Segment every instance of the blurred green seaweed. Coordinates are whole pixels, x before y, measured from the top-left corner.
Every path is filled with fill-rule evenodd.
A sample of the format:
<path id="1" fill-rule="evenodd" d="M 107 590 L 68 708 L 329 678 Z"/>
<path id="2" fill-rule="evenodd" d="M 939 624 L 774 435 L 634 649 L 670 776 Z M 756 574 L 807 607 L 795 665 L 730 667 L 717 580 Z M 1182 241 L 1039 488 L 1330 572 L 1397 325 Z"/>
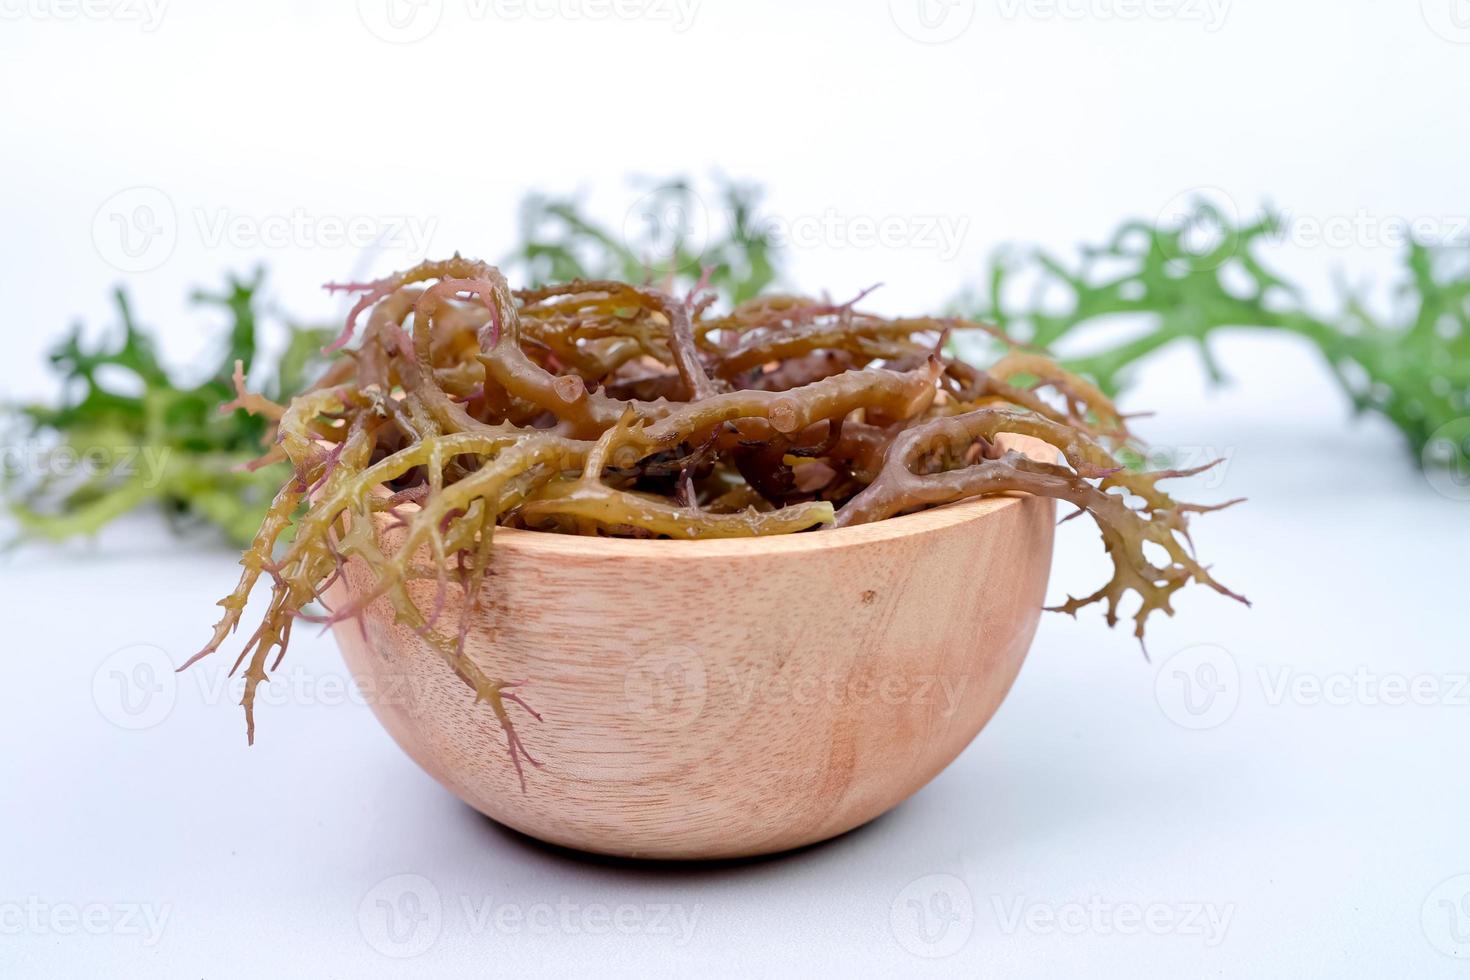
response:
<path id="1" fill-rule="evenodd" d="M 220 292 L 196 292 L 190 299 L 201 308 L 225 312 L 227 320 L 215 366 L 197 383 L 164 366 L 151 334 L 136 320 L 127 292 L 119 286 L 114 293 L 119 324 L 113 335 L 90 347 L 78 323 L 51 351 L 49 361 L 63 392 L 56 404 L 22 406 L 12 412 L 18 440 L 6 457 L 5 492 L 22 538 L 56 541 L 94 534 L 119 516 L 153 503 L 178 526 L 203 522 L 220 529 L 233 543 L 249 542 L 284 473 L 274 466 L 250 473 L 242 465 L 261 455 L 270 430 L 267 421 L 241 410 L 220 411 L 234 396 L 232 377 L 237 361 L 249 375 L 257 362 L 261 336 L 263 271 L 246 278 L 230 276 Z M 319 351 L 331 332 L 289 324 L 287 345 L 270 370 L 255 377 L 255 384 L 273 399 L 287 398 L 304 388 L 319 366 Z"/>
<path id="2" fill-rule="evenodd" d="M 583 279 L 616 279 L 629 282 L 649 282 L 680 292 L 694 286 L 708 269 L 706 283 L 728 302 L 739 303 L 756 296 L 777 281 L 782 257 L 759 218 L 760 189 L 747 183 L 718 179 L 702 191 L 686 178 L 637 185 L 643 192 L 630 204 L 620 230 L 597 222 L 587 215 L 585 203 L 576 198 L 530 194 L 520 208 L 520 243 L 504 263 L 532 285 Z"/>
<path id="3" fill-rule="evenodd" d="M 1356 412 L 1382 414 L 1403 433 L 1408 447 L 1423 466 L 1450 465 L 1470 470 L 1470 447 L 1450 437 L 1470 414 L 1470 247 L 1409 242 L 1401 257 L 1401 270 L 1391 287 L 1388 312 L 1374 312 L 1365 296 L 1343 287 L 1339 307 L 1325 314 L 1312 311 L 1301 289 L 1271 269 L 1263 252 L 1286 232 L 1283 220 L 1272 212 L 1240 223 L 1211 201 L 1201 198 L 1179 219 L 1163 223 L 1127 222 L 1103 245 L 1084 247 L 1075 263 L 1043 250 L 1001 252 L 990 265 L 984 294 L 959 303 L 965 314 L 993 322 L 1017 340 L 1053 351 L 1064 345 L 1088 344 L 1087 355 L 1063 358 L 1069 367 L 1092 378 L 1112 394 L 1124 389 L 1138 364 L 1171 344 L 1196 346 L 1210 378 L 1223 382 L 1225 374 L 1211 352 L 1211 341 L 1229 330 L 1263 330 L 1296 336 L 1315 348 Z M 1130 335 L 1097 343 L 1106 325 L 1123 317 L 1135 327 Z"/>

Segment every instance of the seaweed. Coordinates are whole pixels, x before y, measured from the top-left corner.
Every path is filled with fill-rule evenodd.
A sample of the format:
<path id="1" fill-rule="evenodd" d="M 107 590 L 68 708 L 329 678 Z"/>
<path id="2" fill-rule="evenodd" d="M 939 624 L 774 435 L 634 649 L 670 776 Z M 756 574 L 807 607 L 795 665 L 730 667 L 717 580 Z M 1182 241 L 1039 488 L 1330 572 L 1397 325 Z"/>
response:
<path id="1" fill-rule="evenodd" d="M 513 290 L 499 269 L 458 255 L 369 282 L 330 285 L 358 298 L 335 341 L 323 380 L 287 405 L 246 391 L 239 371 L 234 401 L 276 432 L 268 460 L 285 459 L 291 470 L 242 560 L 244 571 L 209 642 L 189 663 L 214 653 L 241 624 L 253 589 L 268 581 L 270 603 L 234 663 L 244 670 L 247 737 L 254 741 L 256 692 L 285 654 L 297 618 L 343 624 L 384 602 L 397 622 L 417 631 L 498 720 L 523 789 L 529 756 L 517 733 L 510 708 L 532 712 L 521 685 L 467 656 L 465 639 L 486 582 L 497 526 L 566 533 L 692 539 L 827 531 L 972 497 L 1021 492 L 1067 501 L 1096 520 L 1116 571 L 1100 591 L 1062 606 L 1068 613 L 1100 601 L 1111 624 L 1125 596 L 1137 597 L 1136 633 L 1190 581 L 1238 599 L 1195 560 L 1188 547 L 1187 516 L 1210 508 L 1176 502 L 1156 486 L 1175 472 L 1129 472 L 1112 453 L 1131 442 L 1121 416 L 1103 391 L 1032 350 L 1011 346 L 988 370 L 943 353 L 954 331 L 980 331 L 1008 346 L 1004 333 L 989 325 L 948 317 L 885 318 L 860 309 L 862 295 L 844 303 L 797 296 L 761 296 L 716 313 L 704 276 L 682 297 L 643 283 L 588 279 Z M 1030 435 L 1058 449 L 1058 462 L 1041 462 L 998 448 L 1003 433 Z M 370 571 L 370 584 L 333 609 L 324 595 L 353 561 Z M 1145 547 L 1163 549 L 1162 565 L 1145 556 Z"/>
<path id="2" fill-rule="evenodd" d="M 50 353 L 50 363 L 62 382 L 63 397 L 54 405 L 27 405 L 16 410 L 19 448 L 26 450 L 26 465 L 7 468 L 5 494 L 23 539 L 57 541 L 94 533 L 121 515 L 155 502 L 178 524 L 208 522 L 240 544 L 250 540 L 281 474 L 247 467 L 271 434 L 273 421 L 235 400 L 238 385 L 253 371 L 270 398 L 285 399 L 299 391 L 321 370 L 321 331 L 288 323 L 287 347 L 271 371 L 260 367 L 257 347 L 265 310 L 262 302 L 263 272 L 247 277 L 229 277 L 222 292 L 196 292 L 191 299 L 201 308 L 226 314 L 223 342 L 214 365 L 197 381 L 165 366 L 149 333 L 135 318 L 127 293 L 120 288 L 113 293 L 121 328 L 113 338 L 89 345 L 79 324 Z"/>
<path id="3" fill-rule="evenodd" d="M 1075 262 L 1045 250 L 1012 250 L 999 253 L 990 268 L 983 294 L 964 298 L 957 307 L 995 323 L 1016 338 L 1052 353 L 1083 339 L 1090 352 L 1061 359 L 1069 371 L 1090 378 L 1111 395 L 1124 389 L 1137 365 L 1170 345 L 1187 344 L 1197 348 L 1212 381 L 1226 380 L 1210 344 L 1228 330 L 1268 331 L 1297 337 L 1314 348 L 1356 412 L 1381 415 L 1400 430 L 1417 465 L 1470 471 L 1470 444 L 1460 438 L 1470 407 L 1470 249 L 1462 242 L 1433 243 L 1408 239 L 1401 256 L 1401 273 L 1389 292 L 1389 310 L 1377 310 L 1364 291 L 1340 287 L 1337 308 L 1323 313 L 1308 304 L 1304 290 L 1271 267 L 1266 251 L 1289 231 L 1286 220 L 1272 211 L 1240 221 L 1227 209 L 1205 197 L 1195 200 L 1177 221 L 1127 221 L 1104 243 L 1084 247 Z M 1101 328 L 1122 318 L 1137 327 L 1117 340 Z"/>

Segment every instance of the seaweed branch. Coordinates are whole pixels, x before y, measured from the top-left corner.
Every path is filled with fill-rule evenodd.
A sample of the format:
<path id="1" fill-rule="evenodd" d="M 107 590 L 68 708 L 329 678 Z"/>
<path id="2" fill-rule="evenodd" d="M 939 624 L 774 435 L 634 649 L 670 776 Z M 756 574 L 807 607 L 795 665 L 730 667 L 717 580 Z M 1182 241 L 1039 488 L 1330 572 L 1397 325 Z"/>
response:
<path id="1" fill-rule="evenodd" d="M 1197 348 L 1212 379 L 1225 380 L 1211 350 L 1212 340 L 1233 329 L 1273 331 L 1299 337 L 1317 350 L 1356 412 L 1381 414 L 1401 431 L 1417 462 L 1427 466 L 1453 465 L 1470 472 L 1470 443 L 1435 438 L 1470 417 L 1470 246 L 1407 243 L 1388 314 L 1374 313 L 1363 296 L 1344 289 L 1336 311 L 1314 312 L 1300 289 L 1271 268 L 1265 250 L 1286 232 L 1285 220 L 1272 213 L 1239 223 L 1209 200 L 1198 200 L 1180 222 L 1127 222 L 1104 244 L 1083 248 L 1075 263 L 1042 249 L 1002 252 L 993 260 L 984 292 L 961 301 L 960 306 L 974 316 L 994 322 L 1017 339 L 1053 352 L 1087 342 L 1089 354 L 1062 358 L 1068 369 L 1090 378 L 1112 395 L 1124 388 L 1138 364 L 1167 347 L 1184 343 Z M 1100 327 L 1123 319 L 1136 327 L 1129 337 L 1098 345 Z"/>

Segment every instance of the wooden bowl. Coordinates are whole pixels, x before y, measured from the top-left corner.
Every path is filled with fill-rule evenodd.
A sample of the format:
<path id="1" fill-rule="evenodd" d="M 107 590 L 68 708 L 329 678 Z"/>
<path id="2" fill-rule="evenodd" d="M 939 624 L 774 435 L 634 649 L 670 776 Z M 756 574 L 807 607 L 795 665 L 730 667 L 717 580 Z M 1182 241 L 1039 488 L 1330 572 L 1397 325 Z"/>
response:
<path id="1" fill-rule="evenodd" d="M 416 762 L 472 807 L 508 826 L 550 843 L 610 855 L 671 859 L 731 858 L 783 851 L 836 836 L 878 817 L 924 786 L 966 747 L 996 711 L 1017 675 L 1037 625 L 1051 563 L 1055 507 L 1046 498 L 1008 497 L 975 500 L 863 526 L 765 538 L 705 541 L 640 541 L 497 529 L 491 571 L 467 641 L 467 654 L 491 676 L 527 681 L 519 691 L 544 721 L 509 705 L 517 731 L 542 768 L 527 768 L 523 793 L 495 717 L 416 633 L 395 624 L 385 601 L 335 630 L 345 659 L 385 728 Z M 369 587 L 371 572 L 353 561 L 331 599 Z M 434 583 L 413 584 L 424 608 L 434 604 Z M 382 530 L 382 546 L 391 551 L 402 532 Z M 453 592 L 442 622 L 459 623 Z"/>

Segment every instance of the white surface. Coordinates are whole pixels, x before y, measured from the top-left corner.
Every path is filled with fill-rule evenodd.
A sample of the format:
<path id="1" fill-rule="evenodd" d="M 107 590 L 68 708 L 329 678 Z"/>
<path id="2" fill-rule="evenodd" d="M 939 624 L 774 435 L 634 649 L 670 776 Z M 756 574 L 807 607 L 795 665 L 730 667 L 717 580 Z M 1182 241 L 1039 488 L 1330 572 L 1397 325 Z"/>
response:
<path id="1" fill-rule="evenodd" d="M 795 854 L 747 864 L 676 868 L 596 861 L 544 848 L 481 819 L 413 766 L 341 684 L 344 670 L 330 641 L 302 635 L 260 717 L 259 744 L 249 750 L 217 660 L 144 700 L 159 674 L 116 683 L 141 643 L 178 662 L 201 643 L 213 601 L 234 578 L 229 554 L 182 548 L 144 521 L 120 530 L 94 549 L 23 555 L 0 569 L 10 649 L 1 697 L 0 901 L 45 903 L 46 913 L 102 902 L 101 935 L 62 934 L 50 919 L 0 937 L 0 971 L 7 977 L 299 976 L 332 977 L 525 975 L 836 975 L 1454 977 L 1467 965 L 1438 950 L 1468 921 L 1440 905 L 1437 884 L 1470 871 L 1463 755 L 1470 726 L 1469 662 L 1461 633 L 1467 504 L 1437 495 L 1400 455 L 1392 435 L 1372 426 L 1350 430 L 1338 415 L 1272 425 L 1259 386 L 1247 385 L 1180 411 L 1151 434 L 1166 446 L 1175 431 L 1231 456 L 1219 485 L 1187 484 L 1204 501 L 1248 494 L 1249 505 L 1198 521 L 1198 543 L 1223 578 L 1256 600 L 1251 611 L 1206 594 L 1185 597 L 1176 620 L 1155 624 L 1150 667 L 1127 636 L 1086 615 L 1076 623 L 1047 615 L 1014 692 L 979 740 L 930 786 L 888 816 L 842 839 Z M 1101 571 L 1094 534 L 1075 521 L 1061 537 L 1052 593 L 1083 588 Z M 1189 716 L 1176 670 L 1198 671 L 1198 644 L 1209 644 L 1226 689 L 1207 714 Z M 917 933 L 909 901 L 933 902 L 940 891 L 971 903 L 931 946 Z M 407 887 L 440 915 L 388 940 L 379 898 L 402 904 Z M 1355 684 L 1369 685 L 1338 704 L 1275 693 L 1283 677 Z M 1391 705 L 1393 678 L 1418 678 L 1438 703 Z M 122 917 L 134 902 L 166 918 L 157 941 Z M 1152 905 L 1164 934 L 1118 934 Z M 146 730 L 118 728 L 124 689 Z M 619 908 L 629 934 L 587 935 Z M 1226 364 L 1240 369 L 1251 345 L 1226 346 Z M 1193 373 L 1184 360 L 1157 368 L 1187 382 Z M 1332 405 L 1325 380 L 1307 394 Z M 1463 900 L 1470 879 L 1459 879 L 1448 897 Z M 1305 369 L 1285 349 L 1283 369 Z"/>
<path id="2" fill-rule="evenodd" d="M 250 751 L 220 661 L 203 665 L 142 705 L 152 728 L 125 730 L 117 681 L 142 656 L 180 661 L 198 647 L 235 569 L 225 551 L 183 546 L 146 519 L 91 546 L 20 554 L 0 566 L 7 648 L 0 697 L 0 974 L 6 977 L 610 975 L 805 975 L 1450 977 L 1468 966 L 1440 950 L 1470 931 L 1465 879 L 1470 867 L 1464 752 L 1470 730 L 1463 609 L 1468 506 L 1434 492 L 1381 423 L 1349 428 L 1341 401 L 1299 347 L 1250 339 L 1226 345 L 1223 358 L 1242 386 L 1205 400 L 1195 365 L 1181 354 L 1152 367 L 1132 403 L 1162 411 L 1146 434 L 1186 455 L 1226 453 L 1224 476 L 1183 486 L 1205 500 L 1250 495 L 1251 504 L 1198 522 L 1199 547 L 1256 608 L 1196 594 L 1153 633 L 1151 666 L 1124 632 L 1048 616 L 1015 691 L 984 735 L 928 789 L 869 828 L 799 854 L 743 865 L 672 869 L 591 861 L 540 847 L 480 819 L 416 769 L 341 686 L 343 670 L 330 641 L 301 635 Z M 199 319 L 182 314 L 186 289 L 264 260 L 285 308 L 309 317 L 333 311 L 318 282 L 404 264 L 411 248 L 364 256 L 293 233 L 283 245 L 208 240 L 222 216 L 259 231 L 302 209 L 310 220 L 411 217 L 432 223 L 431 248 L 497 257 L 510 246 L 513 207 L 523 188 L 588 189 L 616 224 L 624 174 L 722 171 L 767 182 L 781 218 L 965 220 L 957 250 L 856 245 L 835 232 L 793 254 L 798 281 L 844 295 L 882 279 L 876 306 L 912 310 L 947 300 L 1000 241 L 1095 241 L 1126 213 L 1153 215 L 1188 188 L 1218 185 L 1246 209 L 1266 199 L 1318 222 L 1368 217 L 1342 246 L 1295 242 L 1280 259 L 1321 289 L 1334 269 L 1381 276 L 1395 260 L 1375 230 L 1395 218 L 1425 217 L 1450 230 L 1463 214 L 1467 32 L 1448 18 L 1462 0 L 1235 0 L 1216 31 L 1182 18 L 1051 17 L 958 0 L 971 25 L 948 44 L 920 44 L 897 29 L 888 4 L 704 0 L 692 25 L 471 18 L 469 4 L 444 0 L 442 27 L 415 45 L 381 43 L 343 5 L 269 0 L 248 5 L 170 3 L 155 31 L 120 19 L 63 21 L 44 4 L 5 4 L 0 37 L 4 155 L 0 392 L 43 394 L 42 351 L 74 315 L 102 327 L 118 244 L 93 228 L 115 194 L 140 184 L 160 190 L 178 220 L 172 251 L 127 282 L 175 361 L 186 363 L 206 345 Z M 1239 706 L 1214 728 L 1181 727 L 1180 670 L 1210 655 Z M 1075 521 L 1059 543 L 1053 594 L 1085 588 L 1102 572 L 1094 534 Z M 405 874 L 439 918 L 385 946 L 380 899 L 399 901 Z M 1281 680 L 1357 684 L 1342 705 L 1276 693 Z M 932 910 L 947 895 L 961 916 L 923 942 L 909 899 Z M 1398 678 L 1418 679 L 1435 704 L 1380 704 Z M 1177 924 L 1163 935 L 1118 933 L 1147 908 Z M 1206 936 L 1192 910 L 1207 907 L 1228 925 Z M 629 932 L 587 935 L 603 909 Z M 570 123 L 540 107 L 582 107 Z"/>

